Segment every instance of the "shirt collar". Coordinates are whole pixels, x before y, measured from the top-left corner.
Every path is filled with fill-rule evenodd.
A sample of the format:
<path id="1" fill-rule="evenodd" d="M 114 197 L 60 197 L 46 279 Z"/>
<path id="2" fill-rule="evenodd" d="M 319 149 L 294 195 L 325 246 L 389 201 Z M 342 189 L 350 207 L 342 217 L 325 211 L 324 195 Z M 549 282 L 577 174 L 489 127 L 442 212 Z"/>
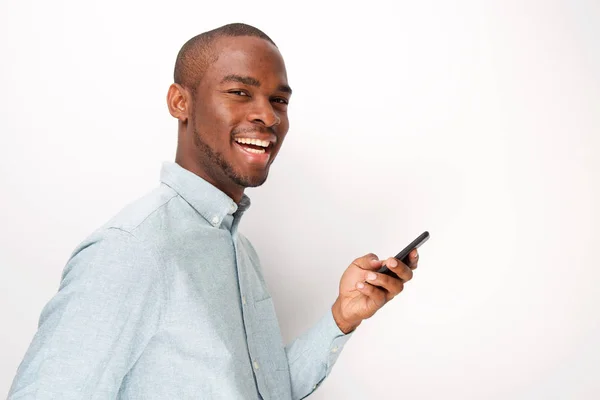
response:
<path id="1" fill-rule="evenodd" d="M 220 226 L 226 215 L 232 215 L 237 212 L 236 217 L 240 217 L 250 206 L 250 198 L 244 194 L 239 204 L 237 204 L 226 194 L 202 178 L 188 170 L 173 162 L 164 162 L 161 171 L 161 181 L 173 189 L 201 215 L 205 219 L 211 224 L 216 227 Z"/>

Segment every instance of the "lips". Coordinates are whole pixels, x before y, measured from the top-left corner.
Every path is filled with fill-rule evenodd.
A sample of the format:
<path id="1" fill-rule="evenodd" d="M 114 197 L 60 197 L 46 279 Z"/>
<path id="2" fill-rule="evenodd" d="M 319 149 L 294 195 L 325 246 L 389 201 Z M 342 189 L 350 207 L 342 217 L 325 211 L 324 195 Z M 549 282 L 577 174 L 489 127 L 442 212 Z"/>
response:
<path id="1" fill-rule="evenodd" d="M 236 153 L 240 155 L 244 163 L 263 168 L 267 165 L 271 157 L 271 153 L 278 139 L 272 128 L 255 126 L 248 127 L 237 127 L 232 132 L 232 139 Z"/>
<path id="2" fill-rule="evenodd" d="M 233 141 L 234 147 L 241 156 L 244 161 L 248 163 L 253 164 L 260 166 L 265 166 L 270 159 L 271 151 L 273 145 L 271 144 L 266 148 L 249 144 L 243 144 Z"/>
<path id="3" fill-rule="evenodd" d="M 248 151 L 252 153 L 260 154 L 265 152 L 271 146 L 271 142 L 258 139 L 243 138 L 234 139 L 236 143 Z"/>

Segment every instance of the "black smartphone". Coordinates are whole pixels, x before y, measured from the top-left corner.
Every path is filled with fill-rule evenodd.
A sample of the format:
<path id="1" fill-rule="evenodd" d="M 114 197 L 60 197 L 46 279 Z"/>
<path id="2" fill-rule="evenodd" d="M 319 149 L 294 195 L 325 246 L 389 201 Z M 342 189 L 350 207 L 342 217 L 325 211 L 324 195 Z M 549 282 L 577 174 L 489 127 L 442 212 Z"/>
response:
<path id="1" fill-rule="evenodd" d="M 410 263 L 408 257 L 410 252 L 414 249 L 419 247 L 428 240 L 430 236 L 428 231 L 425 231 L 401 251 L 394 257 L 407 265 Z M 398 279 L 398 276 L 390 270 L 384 265 L 376 272 L 385 274 L 393 277 Z"/>

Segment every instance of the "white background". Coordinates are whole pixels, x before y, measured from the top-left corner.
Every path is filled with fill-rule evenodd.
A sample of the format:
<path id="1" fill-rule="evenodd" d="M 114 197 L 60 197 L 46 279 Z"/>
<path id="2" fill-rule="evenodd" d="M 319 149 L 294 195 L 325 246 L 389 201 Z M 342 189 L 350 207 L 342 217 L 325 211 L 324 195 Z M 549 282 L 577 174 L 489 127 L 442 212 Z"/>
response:
<path id="1" fill-rule="evenodd" d="M 285 59 L 294 94 L 289 108 L 291 129 L 265 186 L 247 191 L 254 202 L 241 227 L 260 253 L 286 341 L 305 330 L 326 311 L 337 295 L 338 278 L 352 259 L 372 251 L 384 258 L 393 255 L 425 229 L 432 237 L 421 249 L 421 264 L 402 294 L 356 331 L 331 375 L 311 399 L 600 399 L 600 266 L 598 229 L 600 184 L 600 5 L 599 1 L 475 1 L 327 2 L 191 1 L 187 2 L 109 1 L 1 1 L 0 6 L 0 318 L 0 397 L 7 393 L 16 370 L 34 334 L 40 312 L 57 289 L 62 269 L 75 245 L 127 204 L 157 186 L 161 161 L 174 159 L 177 122 L 168 115 L 165 99 L 178 49 L 189 37 L 230 22 L 245 22 L 264 30 L 277 43 Z"/>

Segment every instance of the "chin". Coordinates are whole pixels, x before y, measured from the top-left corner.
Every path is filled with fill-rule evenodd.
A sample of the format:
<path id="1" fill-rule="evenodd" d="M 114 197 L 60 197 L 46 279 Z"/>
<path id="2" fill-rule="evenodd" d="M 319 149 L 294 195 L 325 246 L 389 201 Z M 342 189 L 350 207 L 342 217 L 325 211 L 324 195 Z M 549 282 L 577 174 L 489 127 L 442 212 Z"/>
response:
<path id="1" fill-rule="evenodd" d="M 256 187 L 260 186 L 266 182 L 268 176 L 268 172 L 258 175 L 240 175 L 236 174 L 236 176 L 232 177 L 236 184 L 243 187 Z"/>

